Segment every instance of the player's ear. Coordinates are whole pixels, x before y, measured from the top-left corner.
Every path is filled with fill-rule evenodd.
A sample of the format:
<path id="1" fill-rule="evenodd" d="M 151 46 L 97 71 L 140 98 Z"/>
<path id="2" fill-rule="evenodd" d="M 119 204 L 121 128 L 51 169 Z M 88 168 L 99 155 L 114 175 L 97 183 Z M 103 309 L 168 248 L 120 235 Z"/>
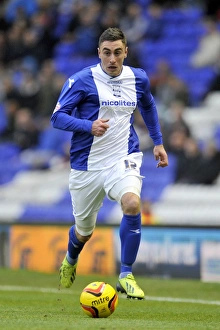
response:
<path id="1" fill-rule="evenodd" d="M 100 48 L 97 48 L 99 59 L 100 57 Z"/>
<path id="2" fill-rule="evenodd" d="M 125 50 L 125 54 L 124 58 L 127 58 L 128 52 L 128 47 L 126 47 Z"/>

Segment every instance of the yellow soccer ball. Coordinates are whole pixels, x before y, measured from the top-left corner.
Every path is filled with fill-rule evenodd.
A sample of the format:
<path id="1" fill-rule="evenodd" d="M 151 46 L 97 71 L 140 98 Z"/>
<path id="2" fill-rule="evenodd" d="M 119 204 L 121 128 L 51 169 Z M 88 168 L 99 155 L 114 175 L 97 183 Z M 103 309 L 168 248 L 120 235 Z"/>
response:
<path id="1" fill-rule="evenodd" d="M 84 312 L 89 316 L 93 318 L 106 318 L 112 314 L 115 310 L 118 304 L 118 296 L 115 290 L 112 286 L 107 283 L 103 282 L 92 282 L 85 287 L 82 292 L 80 296 L 80 304 Z"/>

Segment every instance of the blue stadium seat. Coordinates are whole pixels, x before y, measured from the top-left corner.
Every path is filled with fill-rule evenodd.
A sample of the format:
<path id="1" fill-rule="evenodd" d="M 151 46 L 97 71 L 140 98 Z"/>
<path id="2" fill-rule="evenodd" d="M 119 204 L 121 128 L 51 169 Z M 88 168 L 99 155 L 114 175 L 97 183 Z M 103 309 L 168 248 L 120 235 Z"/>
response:
<path id="1" fill-rule="evenodd" d="M 69 13 L 62 13 L 59 15 L 57 23 L 55 29 L 54 28 L 53 34 L 55 38 L 59 38 L 63 36 L 67 30 L 70 20 L 71 22 L 72 17 L 71 12 Z"/>
<path id="2" fill-rule="evenodd" d="M 40 206 L 36 205 L 26 205 L 23 213 L 17 222 L 21 221 L 23 223 L 27 222 L 28 223 L 37 223 L 41 222 L 46 223 L 57 223 L 55 222 L 64 223 L 71 223 L 73 222 L 73 218 L 71 205 L 63 207 L 58 206 L 54 205 L 42 206 L 41 204 Z"/>
<path id="3" fill-rule="evenodd" d="M 215 130 L 214 133 L 214 140 L 219 151 L 220 151 L 220 124 L 218 125 L 217 125 Z"/>
<path id="4" fill-rule="evenodd" d="M 163 190 L 166 186 L 173 183 L 176 175 L 176 158 L 173 154 L 169 154 L 169 166 L 165 168 L 156 168 L 156 161 L 151 153 L 145 153 L 143 157 L 143 161 L 142 165 L 141 174 L 146 177 L 143 179 L 142 194 L 142 199 L 149 200 L 153 202 L 158 201 L 160 197 Z"/>
<path id="5" fill-rule="evenodd" d="M 72 132 L 67 131 L 63 131 L 56 129 L 55 129 L 50 126 L 49 127 L 41 132 L 39 137 L 39 141 L 38 145 L 36 149 L 45 150 L 56 152 L 60 154 L 64 154 L 64 149 L 67 143 L 70 143 Z"/>
<path id="6" fill-rule="evenodd" d="M 68 61 L 70 57 L 74 55 L 75 49 L 75 44 L 72 42 L 60 42 L 54 49 L 53 56 L 56 60 L 56 58 L 60 58 L 65 61 L 66 59 L 66 57 L 68 57 Z"/>
<path id="7" fill-rule="evenodd" d="M 4 107 L 3 103 L 0 103 L 0 134 L 4 131 L 7 125 L 7 119 L 5 111 L 5 107 Z"/>
<path id="8" fill-rule="evenodd" d="M 203 10 L 199 7 L 194 6 L 187 9 L 177 9 L 179 8 L 168 9 L 164 10 L 163 17 L 164 21 L 167 22 L 173 22 L 174 24 L 179 23 L 184 23 L 188 21 L 189 23 L 193 22 L 198 21 L 202 18 L 203 14 Z"/>
<path id="9" fill-rule="evenodd" d="M 0 160 L 1 162 L 11 160 L 11 159 L 16 157 L 19 156 L 20 152 L 20 148 L 13 143 L 7 142 L 4 143 L 0 143 Z"/>
<path id="10" fill-rule="evenodd" d="M 0 185 L 3 184 L 10 182 L 19 171 L 28 170 L 29 168 L 28 166 L 22 163 L 19 156 L 20 154 L 20 149 L 15 145 L 11 143 L 1 143 L 0 146 Z"/>

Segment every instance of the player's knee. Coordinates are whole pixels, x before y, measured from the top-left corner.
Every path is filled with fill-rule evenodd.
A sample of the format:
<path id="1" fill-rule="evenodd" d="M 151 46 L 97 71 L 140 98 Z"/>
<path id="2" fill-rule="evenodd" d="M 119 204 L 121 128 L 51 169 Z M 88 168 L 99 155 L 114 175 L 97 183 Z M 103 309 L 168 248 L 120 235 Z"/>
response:
<path id="1" fill-rule="evenodd" d="M 122 210 L 124 214 L 132 215 L 136 215 L 136 214 L 140 213 L 140 199 L 138 195 L 131 193 L 127 193 L 123 195 L 121 201 Z"/>
<path id="2" fill-rule="evenodd" d="M 77 230 L 75 230 L 76 236 L 79 241 L 83 243 L 86 243 L 91 237 L 93 233 L 92 233 L 88 235 L 84 236 L 78 233 Z"/>

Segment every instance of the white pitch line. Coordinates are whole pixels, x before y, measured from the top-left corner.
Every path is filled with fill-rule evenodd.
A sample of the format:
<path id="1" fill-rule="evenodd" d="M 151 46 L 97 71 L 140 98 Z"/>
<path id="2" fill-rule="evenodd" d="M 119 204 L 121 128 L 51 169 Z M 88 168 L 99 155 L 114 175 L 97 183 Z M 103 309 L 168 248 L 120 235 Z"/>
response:
<path id="1" fill-rule="evenodd" d="M 187 303 L 198 304 L 215 305 L 220 305 L 220 301 L 213 301 L 197 299 L 178 298 L 168 297 L 159 297 L 149 296 L 145 296 L 146 301 L 147 300 L 156 301 L 170 302 Z"/>
<path id="2" fill-rule="evenodd" d="M 50 293 L 73 294 L 73 292 L 71 291 L 64 291 L 65 289 L 63 291 L 58 288 L 57 289 L 53 288 L 46 288 L 34 287 L 16 286 L 4 285 L 0 285 L 0 291 L 17 291 L 34 292 Z"/>
<path id="3" fill-rule="evenodd" d="M 11 291 L 40 292 L 45 293 L 66 294 L 73 294 L 73 291 L 64 289 L 61 290 L 57 288 L 58 289 L 52 288 L 48 288 L 30 287 L 20 286 L 0 285 L 0 291 Z M 220 301 L 211 300 L 191 299 L 183 298 L 163 297 L 149 296 L 145 296 L 145 300 L 152 301 L 169 302 L 176 303 L 188 303 L 197 304 L 212 305 L 216 305 L 220 306 Z M 120 297 L 126 298 L 126 295 L 121 295 Z"/>

